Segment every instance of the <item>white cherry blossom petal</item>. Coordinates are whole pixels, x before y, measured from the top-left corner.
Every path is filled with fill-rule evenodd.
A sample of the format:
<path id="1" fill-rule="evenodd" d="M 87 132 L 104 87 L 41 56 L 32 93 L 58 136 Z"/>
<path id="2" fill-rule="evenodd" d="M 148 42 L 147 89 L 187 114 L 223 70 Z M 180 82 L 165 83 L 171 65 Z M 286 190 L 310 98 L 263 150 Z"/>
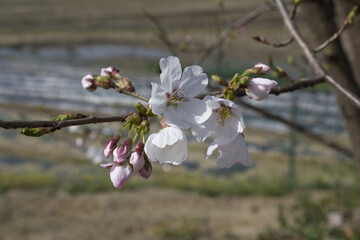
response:
<path id="1" fill-rule="evenodd" d="M 151 134 L 145 144 L 145 148 L 144 149 L 147 155 L 150 160 L 155 162 L 157 161 L 161 163 L 170 163 L 176 165 L 178 165 L 186 159 L 188 151 L 187 146 L 187 140 L 185 134 L 179 128 L 171 126 L 160 130 L 164 132 L 160 133 Z M 162 147 L 158 147 L 158 143 L 159 139 L 158 138 L 159 136 L 165 139 L 165 145 L 161 143 Z M 177 138 L 177 141 L 174 141 L 174 137 Z M 165 131 L 168 134 L 164 134 Z"/>
<path id="2" fill-rule="evenodd" d="M 160 130 L 156 135 L 152 141 L 152 143 L 156 146 L 160 148 L 163 148 L 167 146 L 165 145 L 172 145 L 176 143 L 177 141 L 182 140 L 184 139 L 184 135 L 180 128 L 174 127 L 168 127 Z"/>
<path id="3" fill-rule="evenodd" d="M 183 89 L 189 99 L 195 97 L 201 93 L 206 87 L 208 83 L 208 79 L 207 74 L 203 73 L 203 69 L 199 66 L 190 66 L 185 68 L 182 77 L 179 87 L 179 89 Z"/>
<path id="4" fill-rule="evenodd" d="M 226 145 L 222 146 L 218 144 L 218 140 L 216 139 L 211 143 L 207 151 L 207 157 L 211 156 L 216 148 L 219 152 L 219 156 L 218 156 L 216 161 L 217 165 L 221 168 L 231 168 L 234 164 L 238 162 L 246 166 L 250 166 L 254 164 L 253 163 L 248 153 L 247 149 L 246 144 L 242 135 L 240 134 L 239 134 L 234 138 L 235 139 Z"/>
<path id="5" fill-rule="evenodd" d="M 217 121 L 214 113 L 207 121 L 202 124 L 195 124 L 191 125 L 191 127 L 192 135 L 197 138 L 195 139 L 199 142 L 204 142 L 206 138 L 212 135 L 216 134 L 216 131 Z"/>
<path id="6" fill-rule="evenodd" d="M 170 57 L 160 59 L 160 67 L 162 72 L 160 75 L 161 85 L 165 88 L 168 93 L 171 93 L 179 86 L 182 73 L 182 70 L 180 62 L 178 58 L 173 56 L 168 56 Z"/>
<path id="7" fill-rule="evenodd" d="M 192 98 L 187 101 L 178 104 L 178 110 L 182 115 L 183 119 L 192 124 L 200 124 L 208 120 L 212 113 L 212 112 L 211 108 L 207 105 L 206 105 L 205 101 L 199 99 L 193 98 Z"/>
<path id="8" fill-rule="evenodd" d="M 167 105 L 167 95 L 166 91 L 162 86 L 152 82 L 152 92 L 151 97 L 149 101 L 149 104 L 151 109 L 154 114 L 161 114 L 165 112 Z"/>
<path id="9" fill-rule="evenodd" d="M 163 114 L 165 122 L 170 125 L 179 127 L 179 128 L 183 129 L 187 129 L 191 126 L 190 125 L 187 121 L 184 120 L 184 114 L 177 109 L 179 107 L 177 106 L 168 106 L 166 111 Z"/>

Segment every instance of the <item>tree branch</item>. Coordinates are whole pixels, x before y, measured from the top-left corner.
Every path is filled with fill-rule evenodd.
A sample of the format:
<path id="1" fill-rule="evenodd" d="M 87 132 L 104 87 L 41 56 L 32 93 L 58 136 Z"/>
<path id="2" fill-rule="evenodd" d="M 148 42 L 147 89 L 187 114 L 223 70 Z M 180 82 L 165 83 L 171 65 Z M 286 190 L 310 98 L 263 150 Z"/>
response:
<path id="1" fill-rule="evenodd" d="M 170 39 L 168 37 L 167 32 L 158 19 L 153 15 L 148 12 L 145 12 L 144 15 L 147 18 L 153 23 L 158 30 L 159 32 L 158 38 L 163 42 L 171 53 L 172 55 L 177 56 L 178 56 L 177 51 Z"/>
<path id="2" fill-rule="evenodd" d="M 116 116 L 101 117 L 89 116 L 84 117 L 86 118 L 68 120 L 58 121 L 0 121 L 0 128 L 9 129 L 28 128 L 47 127 L 51 127 L 51 130 L 55 131 L 60 129 L 64 127 L 75 126 L 80 125 L 93 124 L 109 122 L 124 122 L 126 118 L 127 117 L 133 113 L 129 113 L 124 115 Z"/>
<path id="3" fill-rule="evenodd" d="M 356 107 L 360 109 L 360 100 L 358 97 L 342 86 L 332 77 L 327 73 L 316 58 L 314 54 L 309 47 L 300 34 L 296 26 L 294 21 L 289 17 L 288 12 L 284 3 L 283 0 L 275 0 L 278 6 L 280 12 L 282 16 L 284 22 L 290 33 L 299 45 L 303 51 L 307 59 L 317 75 L 326 79 L 332 86 L 338 90 L 348 98 Z"/>
<path id="4" fill-rule="evenodd" d="M 142 96 L 135 92 L 131 92 L 129 91 L 123 90 L 114 84 L 112 84 L 112 88 L 113 88 L 119 93 L 134 97 L 135 98 L 139 99 L 146 102 L 150 102 L 148 101 L 150 100 Z"/>
<path id="5" fill-rule="evenodd" d="M 266 45 L 273 46 L 271 47 L 279 48 L 287 46 L 293 42 L 295 40 L 291 37 L 287 40 L 283 42 L 277 43 L 272 43 L 270 42 L 265 38 L 261 36 L 253 36 L 252 38 L 256 41 L 257 41 Z"/>
<path id="6" fill-rule="evenodd" d="M 222 32 L 214 42 L 205 47 L 203 51 L 198 57 L 195 62 L 195 64 L 199 64 L 205 60 L 213 51 L 225 41 L 232 32 L 235 29 L 247 24 L 253 20 L 261 14 L 271 11 L 275 8 L 271 7 L 273 6 L 267 5 L 258 8 L 250 12 L 246 15 L 240 19 L 232 23 L 229 27 L 222 31 Z"/>
<path id="7" fill-rule="evenodd" d="M 349 25 L 349 22 L 347 17 L 343 24 L 335 34 L 329 38 L 324 42 L 312 51 L 316 52 L 320 52 L 321 51 L 338 38 L 339 38 L 342 33 Z"/>
<path id="8" fill-rule="evenodd" d="M 270 94 L 279 95 L 283 93 L 291 92 L 296 90 L 310 87 L 314 86 L 325 81 L 325 78 L 323 77 L 319 77 L 317 78 L 305 80 L 299 81 L 301 80 L 296 81 L 293 83 L 286 86 L 278 87 L 273 88 L 270 93 Z"/>
<path id="9" fill-rule="evenodd" d="M 275 115 L 263 109 L 254 106 L 249 104 L 242 101 L 237 101 L 244 106 L 257 112 L 269 118 L 280 122 L 288 126 L 289 127 L 294 129 L 306 136 L 323 145 L 327 146 L 336 150 L 349 157 L 353 157 L 353 153 L 347 148 L 327 139 L 326 137 L 313 133 L 302 126 L 283 118 L 277 115 Z"/>

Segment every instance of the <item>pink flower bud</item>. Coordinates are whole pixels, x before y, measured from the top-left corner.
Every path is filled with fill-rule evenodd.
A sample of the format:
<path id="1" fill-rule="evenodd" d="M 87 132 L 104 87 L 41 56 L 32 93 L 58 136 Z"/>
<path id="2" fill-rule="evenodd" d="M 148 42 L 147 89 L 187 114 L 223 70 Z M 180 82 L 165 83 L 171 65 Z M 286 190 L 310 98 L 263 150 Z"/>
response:
<path id="1" fill-rule="evenodd" d="M 152 167 L 151 163 L 147 160 L 147 157 L 145 157 L 147 155 L 144 155 L 145 158 L 145 162 L 144 166 L 139 172 L 140 176 L 141 176 L 146 179 L 148 179 L 150 176 L 152 172 Z"/>
<path id="2" fill-rule="evenodd" d="M 248 96 L 250 98 L 258 101 L 261 100 L 265 99 L 269 94 L 272 88 L 276 87 L 278 84 L 277 82 L 269 79 L 263 78 L 252 78 L 249 82 L 247 86 L 247 90 L 246 93 Z"/>
<path id="3" fill-rule="evenodd" d="M 114 76 L 119 73 L 119 70 L 112 66 L 111 66 L 107 68 L 102 68 L 101 70 L 101 74 L 99 75 L 109 77 Z"/>
<path id="4" fill-rule="evenodd" d="M 97 87 L 94 82 L 95 78 L 94 80 L 94 77 L 90 74 L 87 75 L 82 78 L 82 86 L 85 90 L 92 91 L 96 90 Z"/>
<path id="5" fill-rule="evenodd" d="M 113 152 L 114 160 L 115 162 L 122 163 L 126 161 L 130 154 L 130 153 L 132 146 L 132 140 L 131 138 L 127 138 L 123 143 L 124 144 L 119 145 Z"/>
<path id="6" fill-rule="evenodd" d="M 120 189 L 128 180 L 133 174 L 132 173 L 132 169 L 130 165 L 131 164 L 126 163 L 122 165 L 115 164 L 111 167 L 110 174 L 110 178 L 115 188 L 116 188 Z"/>
<path id="7" fill-rule="evenodd" d="M 143 154 L 139 155 L 138 152 L 135 151 L 134 153 L 133 151 L 130 157 L 130 163 L 133 167 L 133 174 L 134 174 L 144 167 L 145 163 L 145 160 Z"/>
<path id="8" fill-rule="evenodd" d="M 103 152 L 105 157 L 105 158 L 109 158 L 110 156 L 113 152 L 116 147 L 117 144 L 120 138 L 120 136 L 119 135 L 115 135 L 112 139 L 107 141 L 105 144 Z"/>
<path id="9" fill-rule="evenodd" d="M 267 73 L 269 71 L 270 71 L 271 68 L 269 66 L 262 63 L 259 63 L 255 64 L 253 68 L 255 69 L 259 69 L 260 70 L 256 73 L 263 75 Z"/>

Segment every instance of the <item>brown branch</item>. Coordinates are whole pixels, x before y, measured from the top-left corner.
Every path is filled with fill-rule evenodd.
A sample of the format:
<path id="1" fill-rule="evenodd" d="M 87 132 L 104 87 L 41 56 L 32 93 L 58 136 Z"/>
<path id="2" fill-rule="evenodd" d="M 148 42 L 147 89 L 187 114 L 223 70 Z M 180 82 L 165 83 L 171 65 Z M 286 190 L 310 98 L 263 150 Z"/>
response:
<path id="1" fill-rule="evenodd" d="M 349 157 L 353 157 L 353 154 L 349 149 L 329 140 L 324 136 L 319 135 L 312 132 L 300 125 L 290 121 L 277 115 L 275 115 L 263 109 L 254 106 L 249 104 L 242 101 L 237 101 L 242 105 L 259 113 L 266 117 L 280 122 L 308 137 L 321 144 L 327 146 L 336 150 Z"/>
<path id="2" fill-rule="evenodd" d="M 280 87 L 276 87 L 271 90 L 270 94 L 279 95 L 283 93 L 291 92 L 297 90 L 314 86 L 325 81 L 325 79 L 326 78 L 321 77 L 317 78 L 305 80 L 299 81 L 301 80 L 296 81 L 293 83 L 286 86 Z"/>
<path id="3" fill-rule="evenodd" d="M 265 38 L 261 36 L 253 36 L 252 38 L 256 41 L 264 44 L 267 45 L 277 48 L 279 48 L 287 46 L 292 43 L 294 39 L 291 37 L 287 40 L 283 42 L 277 43 L 272 43 L 270 42 Z"/>
<path id="4" fill-rule="evenodd" d="M 171 53 L 172 55 L 177 56 L 178 56 L 176 49 L 171 41 L 168 37 L 167 31 L 165 29 L 157 18 L 153 15 L 148 12 L 145 12 L 144 15 L 147 18 L 153 23 L 159 32 L 158 38 L 162 41 Z"/>
<path id="5" fill-rule="evenodd" d="M 249 23 L 257 17 L 262 14 L 273 10 L 273 6 L 267 5 L 258 8 L 250 12 L 246 15 L 240 19 L 232 23 L 229 27 L 222 31 L 222 32 L 214 42 L 205 47 L 203 51 L 198 57 L 195 62 L 195 64 L 199 64 L 204 61 L 207 57 L 225 41 L 232 32 L 235 29 L 245 25 Z"/>
<path id="6" fill-rule="evenodd" d="M 321 51 L 338 38 L 339 38 L 343 31 L 349 26 L 349 22 L 347 18 L 346 19 L 343 24 L 335 34 L 329 38 L 324 42 L 318 46 L 318 47 L 313 50 L 315 52 L 319 52 Z"/>
<path id="7" fill-rule="evenodd" d="M 146 102 L 150 102 L 148 101 L 150 100 L 142 96 L 135 92 L 131 92 L 129 91 L 123 90 L 114 84 L 113 83 L 111 87 L 115 89 L 115 91 L 117 91 L 119 93 L 134 97 L 135 98 L 139 99 Z"/>
<path id="8" fill-rule="evenodd" d="M 0 128 L 9 129 L 28 128 L 47 127 L 51 127 L 52 132 L 53 131 L 58 130 L 64 127 L 75 126 L 80 125 L 93 124 L 109 122 L 124 122 L 127 116 L 131 115 L 132 113 L 117 116 L 100 117 L 90 116 L 84 117 L 86 118 L 68 120 L 58 121 L 0 121 Z"/>
<path id="9" fill-rule="evenodd" d="M 316 58 L 314 54 L 309 47 L 299 32 L 296 26 L 294 21 L 289 17 L 288 12 L 284 3 L 283 0 L 275 0 L 277 4 L 282 17 L 285 24 L 293 38 L 294 38 L 304 52 L 305 56 L 317 75 L 320 77 L 324 77 L 332 86 L 338 90 L 348 98 L 356 107 L 360 109 L 360 101 L 359 97 L 355 95 L 338 83 L 333 77 L 329 75 Z"/>

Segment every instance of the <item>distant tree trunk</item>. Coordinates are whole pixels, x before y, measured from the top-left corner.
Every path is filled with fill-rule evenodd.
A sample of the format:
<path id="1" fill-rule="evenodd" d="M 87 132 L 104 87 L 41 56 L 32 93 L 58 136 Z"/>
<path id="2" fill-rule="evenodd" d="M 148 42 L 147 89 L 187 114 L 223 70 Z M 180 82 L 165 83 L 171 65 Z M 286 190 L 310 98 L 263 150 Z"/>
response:
<path id="1" fill-rule="evenodd" d="M 321 54 L 322 60 L 326 63 L 329 68 L 329 73 L 342 85 L 347 89 L 351 91 L 358 96 L 360 96 L 360 68 L 359 63 L 360 55 L 359 42 L 360 30 L 359 26 L 350 26 L 345 32 L 344 36 L 327 47 Z M 309 36 L 306 36 L 311 46 L 316 47 L 337 31 L 353 6 L 360 3 L 359 1 L 349 0 L 307 0 L 302 4 L 298 16 L 300 19 L 310 31 Z M 344 121 L 351 140 L 354 157 L 358 167 L 358 172 L 360 176 L 360 111 L 346 98 L 339 92 L 335 90 L 339 105 L 341 109 Z"/>

